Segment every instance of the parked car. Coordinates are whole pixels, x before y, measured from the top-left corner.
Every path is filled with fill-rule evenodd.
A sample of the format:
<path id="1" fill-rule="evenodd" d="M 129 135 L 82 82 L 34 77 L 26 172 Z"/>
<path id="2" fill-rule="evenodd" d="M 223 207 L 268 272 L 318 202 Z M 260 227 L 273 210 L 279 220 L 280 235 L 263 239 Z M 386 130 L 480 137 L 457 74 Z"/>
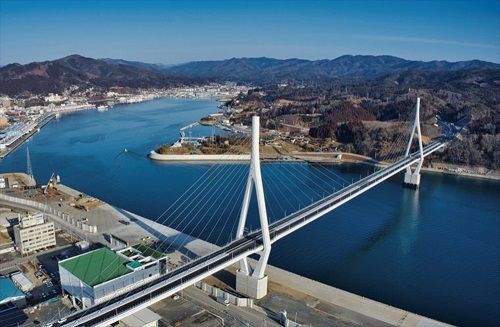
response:
<path id="1" fill-rule="evenodd" d="M 229 300 L 228 300 L 221 296 L 217 297 L 217 302 L 218 302 L 226 306 L 229 306 L 230 303 Z"/>

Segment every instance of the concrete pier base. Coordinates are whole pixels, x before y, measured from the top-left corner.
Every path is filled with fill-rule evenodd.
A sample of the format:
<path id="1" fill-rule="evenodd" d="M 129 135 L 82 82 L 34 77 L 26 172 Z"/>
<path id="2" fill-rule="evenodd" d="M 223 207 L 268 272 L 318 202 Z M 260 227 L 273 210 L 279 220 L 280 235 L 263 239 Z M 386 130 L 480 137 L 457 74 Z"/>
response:
<path id="1" fill-rule="evenodd" d="M 252 276 L 244 272 L 242 272 L 238 269 L 236 272 L 236 291 L 243 294 L 255 299 L 260 299 L 267 295 L 268 277 L 267 275 L 260 279 Z"/>
<path id="2" fill-rule="evenodd" d="M 406 172 L 404 176 L 404 181 L 403 186 L 408 188 L 417 189 L 419 188 L 420 182 L 420 175 L 421 174 L 417 173 Z"/>

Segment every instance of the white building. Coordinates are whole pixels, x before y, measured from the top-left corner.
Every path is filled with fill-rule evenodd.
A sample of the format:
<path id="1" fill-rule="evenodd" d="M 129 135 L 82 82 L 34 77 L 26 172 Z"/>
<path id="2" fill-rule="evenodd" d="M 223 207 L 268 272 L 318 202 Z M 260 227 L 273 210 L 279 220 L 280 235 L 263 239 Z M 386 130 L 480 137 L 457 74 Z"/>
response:
<path id="1" fill-rule="evenodd" d="M 163 254 L 143 245 L 138 244 L 115 252 L 106 247 L 58 262 L 62 292 L 70 296 L 74 304 L 86 309 L 95 304 L 102 303 L 121 294 L 127 293 L 137 287 L 147 283 L 167 273 L 168 269 L 168 257 Z"/>
<path id="2" fill-rule="evenodd" d="M 127 327 L 158 327 L 158 322 L 162 317 L 147 308 L 145 308 L 128 316 L 120 320 L 122 324 Z"/>
<path id="3" fill-rule="evenodd" d="M 11 274 L 11 279 L 12 281 L 21 291 L 26 292 L 32 291 L 34 288 L 34 284 L 30 281 L 28 277 L 25 277 L 27 276 L 20 272 L 12 275 Z"/>
<path id="4" fill-rule="evenodd" d="M 49 93 L 49 95 L 43 99 L 47 102 L 61 102 L 67 99 L 65 98 L 67 97 L 62 97 L 58 94 Z"/>
<path id="5" fill-rule="evenodd" d="M 44 217 L 43 213 L 38 213 L 38 214 L 26 216 L 21 218 L 19 225 L 14 226 L 14 231 L 15 241 L 17 248 L 22 254 L 26 254 L 32 252 L 56 245 L 56 241 L 54 223 L 50 222 Z"/>

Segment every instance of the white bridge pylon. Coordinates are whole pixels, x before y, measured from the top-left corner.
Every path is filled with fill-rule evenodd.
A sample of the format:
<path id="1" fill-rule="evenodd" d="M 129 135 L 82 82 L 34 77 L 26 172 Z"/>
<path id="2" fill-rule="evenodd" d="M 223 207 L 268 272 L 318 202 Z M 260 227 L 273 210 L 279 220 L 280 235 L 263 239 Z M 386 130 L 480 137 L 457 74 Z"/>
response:
<path id="1" fill-rule="evenodd" d="M 423 163 L 424 157 L 422 141 L 421 129 L 420 124 L 420 98 L 418 97 L 416 98 L 415 117 L 413 127 L 410 133 L 409 139 L 405 153 L 405 158 L 409 156 L 411 146 L 415 132 L 417 132 L 418 143 L 419 149 L 419 155 L 420 159 L 413 173 L 410 166 L 407 167 L 404 177 L 404 181 L 403 185 L 406 187 L 417 189 L 420 183 L 420 171 Z"/>
<path id="2" fill-rule="evenodd" d="M 254 186 L 256 194 L 263 240 L 263 251 L 256 253 L 261 256 L 255 268 L 251 268 L 246 257 L 240 261 L 239 268 L 236 275 L 236 290 L 257 299 L 264 297 L 267 293 L 267 277 L 265 274 L 265 270 L 269 257 L 271 249 L 271 242 L 262 180 L 260 165 L 259 143 L 260 139 L 260 121 L 259 116 L 252 116 L 252 139 L 250 168 L 241 212 L 236 237 L 241 238 L 243 234 L 248 212 L 249 204 L 253 188 Z"/>
<path id="3" fill-rule="evenodd" d="M 256 253 L 261 256 L 253 270 L 246 257 L 239 262 L 239 268 L 236 273 L 236 290 L 247 295 L 257 299 L 264 297 L 267 293 L 267 277 L 265 274 L 265 270 L 269 257 L 271 249 L 271 243 L 267 213 L 262 180 L 260 165 L 259 143 L 260 139 L 260 121 L 259 116 L 252 116 L 252 139 L 250 169 L 248 177 L 238 226 L 236 234 L 237 239 L 242 239 L 247 218 L 250 200 L 254 186 L 257 199 L 259 215 L 262 233 L 263 249 Z M 405 153 L 404 158 L 408 158 L 415 132 L 417 133 L 418 143 L 418 159 L 417 166 L 413 172 L 409 164 L 404 175 L 404 186 L 417 189 L 420 183 L 420 172 L 424 158 L 424 152 L 422 142 L 422 137 L 420 123 L 420 98 L 418 96 L 416 102 L 414 123 L 411 131 Z"/>

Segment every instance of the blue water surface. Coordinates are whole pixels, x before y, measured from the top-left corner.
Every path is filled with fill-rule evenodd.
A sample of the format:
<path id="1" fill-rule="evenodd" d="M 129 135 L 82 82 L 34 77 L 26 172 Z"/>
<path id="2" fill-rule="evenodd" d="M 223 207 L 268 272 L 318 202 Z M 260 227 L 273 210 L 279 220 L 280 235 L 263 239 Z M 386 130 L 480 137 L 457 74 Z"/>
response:
<path id="1" fill-rule="evenodd" d="M 402 176 L 395 176 L 298 231 L 274 244 L 270 259 L 271 264 L 327 284 L 397 307 L 442 321 L 462 326 L 494 326 L 500 318 L 500 182 L 434 173 L 423 173 L 421 187 L 418 191 L 401 188 Z M 206 115 L 218 111 L 214 100 L 159 99 L 153 101 L 121 106 L 102 112 L 91 110 L 65 114 L 50 123 L 14 152 L 0 162 L 0 172 L 27 171 L 26 148 L 29 148 L 35 178 L 44 184 L 55 171 L 66 185 L 143 216 L 155 220 L 211 168 L 210 164 L 167 164 L 150 161 L 145 155 L 163 143 L 173 143 L 179 136 L 179 129 Z M 343 165 L 326 168 L 349 180 L 365 175 L 371 168 L 355 165 Z M 286 208 L 285 201 L 267 201 L 270 220 L 277 219 Z M 279 163 L 263 164 L 263 173 L 268 182 L 282 167 Z M 210 135 L 212 128 L 200 126 L 191 130 L 191 136 Z M 249 224 L 258 225 L 253 199 Z M 315 169 L 302 165 L 308 174 L 315 175 Z M 235 227 L 227 225 L 227 239 Z M 187 227 L 192 228 L 208 234 L 198 226 Z"/>

